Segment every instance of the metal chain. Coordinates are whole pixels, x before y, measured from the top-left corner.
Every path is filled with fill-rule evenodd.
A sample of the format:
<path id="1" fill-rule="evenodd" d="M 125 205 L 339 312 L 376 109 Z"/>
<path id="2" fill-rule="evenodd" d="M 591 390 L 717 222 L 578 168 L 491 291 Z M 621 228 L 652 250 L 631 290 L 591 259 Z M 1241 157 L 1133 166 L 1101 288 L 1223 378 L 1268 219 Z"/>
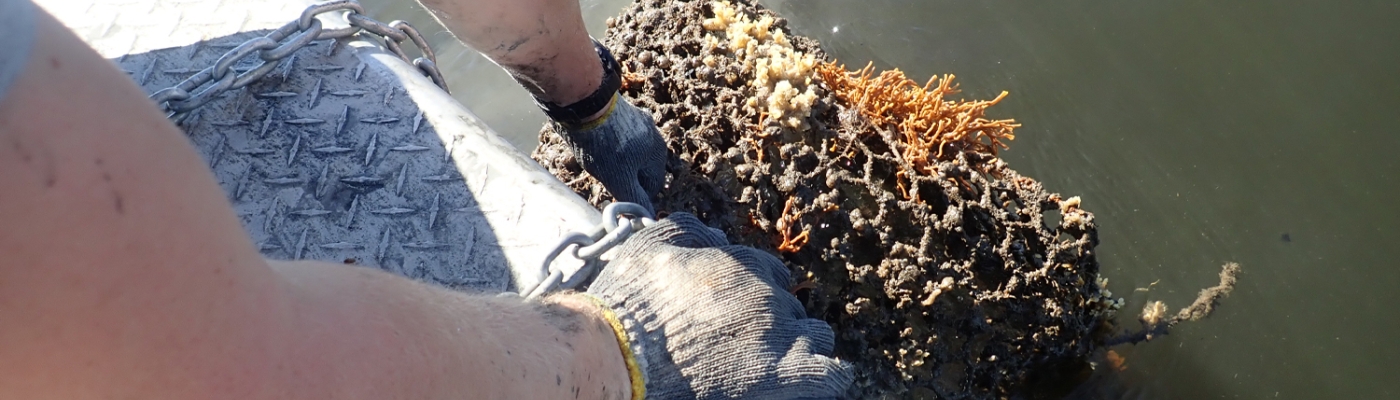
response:
<path id="1" fill-rule="evenodd" d="M 364 31 L 383 37 L 385 46 L 402 60 L 415 66 L 445 92 L 448 88 L 436 64 L 435 54 L 421 34 L 406 22 L 397 20 L 386 24 L 365 16 L 363 7 L 356 0 L 333 0 L 308 6 L 297 20 L 288 23 L 264 36 L 248 40 L 225 53 L 215 63 L 174 86 L 157 91 L 149 97 L 174 119 L 213 100 L 226 91 L 240 89 L 266 76 L 286 58 L 317 40 L 346 38 Z M 632 233 L 655 222 L 648 210 L 635 203 L 614 202 L 603 209 L 603 222 L 588 232 L 574 232 L 566 235 L 544 260 L 541 270 L 547 277 L 536 285 L 520 290 L 530 299 L 551 291 L 574 288 L 591 276 L 600 257 L 609 250 L 623 243 Z M 553 266 L 555 259 L 571 247 L 573 257 L 584 261 L 584 265 L 565 280 L 563 270 Z M 324 29 L 318 15 L 343 11 L 348 27 L 337 29 Z M 259 65 L 236 74 L 235 63 L 255 53 L 262 61 Z M 411 41 L 424 56 L 410 60 L 400 44 L 406 40 Z"/>
<path id="2" fill-rule="evenodd" d="M 406 22 L 397 20 L 386 24 L 365 16 L 363 7 L 356 0 L 334 0 L 311 5 L 305 9 L 297 20 L 288 23 L 264 36 L 248 40 L 225 53 L 211 66 L 204 69 L 174 86 L 157 91 L 149 97 L 172 117 L 189 112 L 213 100 L 226 91 L 243 88 L 269 74 L 287 57 L 317 40 L 345 38 L 364 31 L 383 37 L 386 47 L 404 61 L 413 65 L 445 92 L 448 88 L 436 64 L 435 54 L 420 33 Z M 349 26 L 337 29 L 324 29 L 318 15 L 343 11 Z M 255 53 L 263 62 L 252 68 L 238 74 L 233 64 Z M 410 60 L 399 44 L 406 40 L 411 41 L 421 52 L 423 56 Z"/>
<path id="3" fill-rule="evenodd" d="M 574 288 L 592 276 L 600 257 L 609 250 L 625 242 L 634 232 L 655 222 L 648 210 L 636 203 L 615 202 L 604 208 L 602 222 L 588 232 L 572 232 L 564 236 L 559 243 L 545 258 L 541 269 L 545 276 L 543 280 L 534 286 L 521 288 L 520 292 L 527 298 L 534 298 L 552 291 Z M 584 261 L 583 266 L 566 280 L 563 270 L 552 265 L 558 257 L 571 247 L 574 258 Z"/>

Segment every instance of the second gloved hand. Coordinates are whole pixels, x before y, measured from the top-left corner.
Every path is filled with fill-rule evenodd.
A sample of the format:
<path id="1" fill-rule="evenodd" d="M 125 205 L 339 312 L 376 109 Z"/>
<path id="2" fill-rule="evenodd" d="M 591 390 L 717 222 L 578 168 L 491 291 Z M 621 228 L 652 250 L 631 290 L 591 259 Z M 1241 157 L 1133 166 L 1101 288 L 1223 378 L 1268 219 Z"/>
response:
<path id="1" fill-rule="evenodd" d="M 606 266 L 586 293 L 594 296 L 615 313 L 629 341 L 628 348 L 638 370 L 645 371 L 646 399 L 828 399 L 841 397 L 854 379 L 850 365 L 830 357 L 835 341 L 832 329 L 824 321 L 807 317 L 801 303 L 788 291 L 789 271 L 777 258 L 753 248 L 727 244 L 724 238 L 689 214 L 679 212 L 641 231 L 619 247 L 617 257 Z"/>
<path id="2" fill-rule="evenodd" d="M 655 213 L 651 198 L 660 192 L 665 183 L 665 167 L 668 150 L 649 113 L 632 105 L 619 95 L 615 95 L 612 104 L 602 116 L 594 121 L 577 126 L 559 124 L 560 132 L 584 170 L 599 180 L 617 201 L 637 203 Z"/>

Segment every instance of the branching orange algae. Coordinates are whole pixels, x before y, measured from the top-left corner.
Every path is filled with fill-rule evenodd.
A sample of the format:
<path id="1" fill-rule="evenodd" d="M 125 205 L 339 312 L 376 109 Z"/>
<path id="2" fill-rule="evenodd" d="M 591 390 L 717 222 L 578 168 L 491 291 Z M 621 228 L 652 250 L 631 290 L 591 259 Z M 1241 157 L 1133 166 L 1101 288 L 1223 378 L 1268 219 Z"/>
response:
<path id="1" fill-rule="evenodd" d="M 803 229 L 801 233 L 793 235 L 791 230 L 797 225 L 801 215 L 793 213 L 793 206 L 797 199 L 793 197 L 789 197 L 785 205 L 784 210 L 777 222 L 777 229 L 781 232 L 782 238 L 781 242 L 777 245 L 777 249 L 781 252 L 789 253 L 798 251 L 808 242 L 810 233 L 810 227 Z"/>
<path id="2" fill-rule="evenodd" d="M 836 96 L 848 106 L 857 110 L 875 125 L 895 131 L 904 147 L 900 152 L 903 158 L 922 172 L 932 173 L 937 161 L 951 159 L 956 151 L 989 153 L 995 155 L 999 148 L 1006 148 L 1006 141 L 1014 140 L 1014 129 L 1020 126 L 1012 119 L 993 120 L 985 117 L 986 108 L 998 103 L 1009 94 L 1004 91 L 993 100 L 948 100 L 947 96 L 958 93 L 953 75 L 934 76 L 922 87 L 896 69 L 883 72 L 873 77 L 874 66 L 870 64 L 858 71 L 848 71 L 844 66 L 831 62 L 819 64 L 816 69 L 819 76 Z"/>

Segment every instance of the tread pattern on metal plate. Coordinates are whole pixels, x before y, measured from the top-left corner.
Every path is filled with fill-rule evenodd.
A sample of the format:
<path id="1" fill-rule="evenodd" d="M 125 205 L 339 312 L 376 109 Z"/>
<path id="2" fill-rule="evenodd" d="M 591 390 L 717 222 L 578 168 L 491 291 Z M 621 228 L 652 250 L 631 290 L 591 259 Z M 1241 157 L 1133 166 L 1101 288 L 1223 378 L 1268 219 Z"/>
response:
<path id="1" fill-rule="evenodd" d="M 449 287 L 507 291 L 511 279 L 501 247 L 482 210 L 451 159 L 453 140 L 441 139 L 403 89 L 384 71 L 368 67 L 343 44 L 327 39 L 302 50 L 268 76 L 240 91 L 232 91 L 194 112 L 180 124 L 207 161 L 254 242 L 267 257 L 278 259 L 308 259 L 366 265 Z M 152 24 L 106 22 L 69 16 L 63 22 L 110 57 L 149 93 L 167 87 L 213 63 L 223 52 L 293 18 L 305 4 L 277 5 L 286 12 L 255 12 L 246 8 L 273 4 L 257 1 L 237 6 L 219 2 L 135 1 L 83 5 L 65 3 L 64 9 L 90 16 L 107 15 L 121 21 L 123 14 L 142 13 Z M 130 53 L 146 35 L 189 35 L 192 30 L 205 36 L 191 45 Z M 205 25 L 190 15 L 209 12 Z M 253 21 L 254 16 L 276 16 L 266 21 Z"/>

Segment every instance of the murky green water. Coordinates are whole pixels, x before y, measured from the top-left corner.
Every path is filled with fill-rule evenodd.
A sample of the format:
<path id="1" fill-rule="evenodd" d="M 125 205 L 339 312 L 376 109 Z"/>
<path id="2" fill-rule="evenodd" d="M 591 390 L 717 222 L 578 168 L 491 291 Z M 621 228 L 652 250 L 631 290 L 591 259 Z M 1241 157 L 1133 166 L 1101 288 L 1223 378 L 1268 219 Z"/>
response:
<path id="1" fill-rule="evenodd" d="M 1400 3 L 1377 1 L 1214 1 L 1098 2 L 1071 0 L 1053 2 L 870 0 L 766 1 L 790 20 L 795 31 L 821 40 L 833 55 L 848 63 L 901 68 L 920 81 L 932 74 L 955 73 L 967 96 L 987 98 L 1008 89 L 1012 97 L 993 110 L 994 117 L 1014 117 L 1025 125 L 1004 157 L 1015 168 L 1065 194 L 1081 195 L 1101 226 L 1101 259 L 1113 293 L 1129 300 L 1126 310 L 1138 310 L 1148 300 L 1163 300 L 1175 308 L 1190 303 L 1197 289 L 1214 284 L 1220 263 L 1238 261 L 1246 268 L 1239 288 L 1212 319 L 1180 327 L 1173 335 L 1142 345 L 1116 349 L 1128 359 L 1125 378 L 1139 388 L 1131 397 L 1179 399 L 1230 398 L 1356 399 L 1400 397 L 1394 376 L 1400 353 L 1395 334 L 1400 328 L 1400 265 L 1390 252 L 1400 249 L 1400 131 Z M 455 96 L 523 149 L 532 148 L 543 117 L 504 73 L 439 30 L 432 37 Z M 364 0 L 377 18 L 406 19 L 431 32 L 432 19 L 405 0 Z M 602 35 L 603 21 L 627 2 L 584 0 L 585 16 L 594 35 Z"/>

